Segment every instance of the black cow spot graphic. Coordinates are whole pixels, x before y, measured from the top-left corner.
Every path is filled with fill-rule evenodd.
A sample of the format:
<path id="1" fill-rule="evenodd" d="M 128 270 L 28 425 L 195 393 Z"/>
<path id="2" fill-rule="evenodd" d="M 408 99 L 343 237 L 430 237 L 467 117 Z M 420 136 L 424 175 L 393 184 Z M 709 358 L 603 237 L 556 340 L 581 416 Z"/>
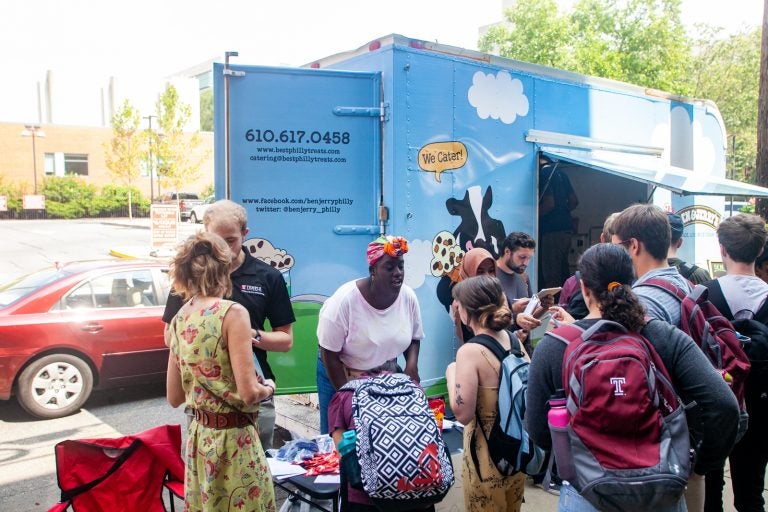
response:
<path id="1" fill-rule="evenodd" d="M 461 220 L 459 225 L 454 232 L 461 248 L 465 252 L 475 247 L 482 247 L 489 251 L 495 258 L 499 258 L 501 244 L 506 236 L 506 232 L 502 221 L 492 218 L 488 212 L 492 204 L 493 198 L 492 189 L 489 185 L 481 200 L 479 196 L 480 186 L 470 188 L 466 191 L 463 199 L 449 198 L 446 202 L 446 207 L 449 214 L 459 216 Z M 479 220 L 472 206 L 473 198 L 476 203 L 480 201 L 479 208 L 480 217 Z"/>

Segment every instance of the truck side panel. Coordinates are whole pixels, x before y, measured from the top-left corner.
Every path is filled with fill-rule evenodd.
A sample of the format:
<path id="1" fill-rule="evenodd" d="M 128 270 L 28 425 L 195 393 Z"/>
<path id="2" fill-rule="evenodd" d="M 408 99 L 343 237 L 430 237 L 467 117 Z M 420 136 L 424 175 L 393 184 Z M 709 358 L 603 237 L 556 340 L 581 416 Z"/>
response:
<path id="1" fill-rule="evenodd" d="M 294 349 L 284 354 L 269 354 L 283 392 L 305 392 L 314 389 L 317 354 L 316 328 L 317 315 L 322 303 L 341 283 L 367 275 L 365 247 L 378 232 L 377 209 L 379 191 L 380 153 L 379 115 L 381 83 L 379 73 L 355 73 L 318 70 L 235 66 L 234 70 L 244 74 L 230 79 L 231 111 L 231 199 L 247 208 L 250 232 L 244 244 L 251 254 L 278 269 L 285 279 L 297 318 L 294 328 Z M 218 64 L 215 68 L 217 111 L 216 147 L 223 149 L 223 67 Z M 216 191 L 219 198 L 225 189 L 223 151 L 217 153 Z"/>

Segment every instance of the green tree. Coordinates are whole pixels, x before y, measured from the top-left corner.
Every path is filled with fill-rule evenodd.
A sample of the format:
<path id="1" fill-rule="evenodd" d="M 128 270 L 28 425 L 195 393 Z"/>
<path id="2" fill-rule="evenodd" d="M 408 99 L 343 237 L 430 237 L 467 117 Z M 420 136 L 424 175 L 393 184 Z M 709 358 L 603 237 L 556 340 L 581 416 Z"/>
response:
<path id="1" fill-rule="evenodd" d="M 191 116 L 191 107 L 181 101 L 177 90 L 173 85 L 169 85 L 156 101 L 156 111 L 159 127 L 159 133 L 155 133 L 154 148 L 156 152 L 158 161 L 158 178 L 165 185 L 170 185 L 174 190 L 178 190 L 187 182 L 196 180 L 200 176 L 202 163 L 207 155 L 201 155 L 195 158 L 195 151 L 202 143 L 199 132 L 187 133 L 184 130 Z"/>
<path id="2" fill-rule="evenodd" d="M 734 138 L 736 146 L 730 164 L 736 170 L 734 178 L 746 181 L 754 179 L 754 170 L 757 147 L 757 119 L 759 77 L 761 32 L 759 28 L 740 32 L 724 38 L 721 29 L 700 24 L 697 28 L 698 35 L 695 45 L 696 50 L 692 67 L 692 96 L 713 100 L 718 106 L 728 131 L 728 135 Z M 732 140 L 727 143 L 732 147 Z"/>
<path id="3" fill-rule="evenodd" d="M 513 59 L 566 69 L 570 69 L 572 63 L 568 51 L 571 34 L 568 19 L 558 14 L 557 4 L 555 0 L 518 0 L 514 7 L 505 11 L 506 24 L 492 26 L 479 42 L 480 51 L 493 53 Z"/>
<path id="4" fill-rule="evenodd" d="M 201 131 L 214 131 L 214 119 L 213 88 L 204 89 L 200 94 L 200 123 Z"/>
<path id="5" fill-rule="evenodd" d="M 480 40 L 480 50 L 495 52 L 502 56 L 582 73 L 596 75 L 680 94 L 689 92 L 688 65 L 690 58 L 690 42 L 680 18 L 680 0 L 579 0 L 570 14 L 561 15 L 554 0 L 519 0 L 505 13 L 507 24 L 491 28 Z"/>
<path id="6" fill-rule="evenodd" d="M 106 165 L 112 175 L 121 181 L 127 188 L 129 192 L 127 198 L 129 218 L 132 218 L 133 185 L 140 175 L 140 166 L 144 151 L 143 147 L 145 139 L 139 130 L 140 116 L 138 110 L 131 105 L 130 101 L 126 100 L 113 117 L 111 121 L 113 133 L 112 139 L 104 144 Z"/>

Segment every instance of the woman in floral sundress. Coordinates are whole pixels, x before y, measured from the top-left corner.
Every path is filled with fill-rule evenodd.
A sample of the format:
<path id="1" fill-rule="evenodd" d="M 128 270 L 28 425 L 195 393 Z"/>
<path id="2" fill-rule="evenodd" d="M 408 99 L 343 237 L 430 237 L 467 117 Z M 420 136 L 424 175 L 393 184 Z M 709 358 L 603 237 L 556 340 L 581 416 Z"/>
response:
<path id="1" fill-rule="evenodd" d="M 186 451 L 185 490 L 185 510 L 193 511 L 275 511 L 274 492 L 270 474 L 255 426 L 259 402 L 274 394 L 274 381 L 262 379 L 257 375 L 251 350 L 251 331 L 248 313 L 242 305 L 221 298 L 231 293 L 229 274 L 230 252 L 224 240 L 214 234 L 200 233 L 182 243 L 171 265 L 171 277 L 175 291 L 183 296 L 186 302 L 169 326 L 170 350 L 167 378 L 167 399 L 174 408 L 184 404 L 193 409 L 195 416 L 189 427 Z"/>

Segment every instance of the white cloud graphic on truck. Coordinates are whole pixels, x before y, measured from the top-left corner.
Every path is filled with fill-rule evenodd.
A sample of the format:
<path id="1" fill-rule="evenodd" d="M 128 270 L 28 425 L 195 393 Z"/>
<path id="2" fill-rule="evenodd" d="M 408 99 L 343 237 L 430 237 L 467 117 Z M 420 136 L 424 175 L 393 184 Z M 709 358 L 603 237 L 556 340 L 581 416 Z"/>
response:
<path id="1" fill-rule="evenodd" d="M 526 116 L 529 110 L 529 102 L 523 91 L 523 83 L 518 79 L 513 79 L 509 72 L 501 71 L 495 75 L 491 73 L 487 74 L 479 71 L 473 75 L 473 85 L 469 88 L 467 96 L 469 103 L 476 108 L 479 119 L 497 119 L 506 124 L 513 124 L 517 116 Z"/>

